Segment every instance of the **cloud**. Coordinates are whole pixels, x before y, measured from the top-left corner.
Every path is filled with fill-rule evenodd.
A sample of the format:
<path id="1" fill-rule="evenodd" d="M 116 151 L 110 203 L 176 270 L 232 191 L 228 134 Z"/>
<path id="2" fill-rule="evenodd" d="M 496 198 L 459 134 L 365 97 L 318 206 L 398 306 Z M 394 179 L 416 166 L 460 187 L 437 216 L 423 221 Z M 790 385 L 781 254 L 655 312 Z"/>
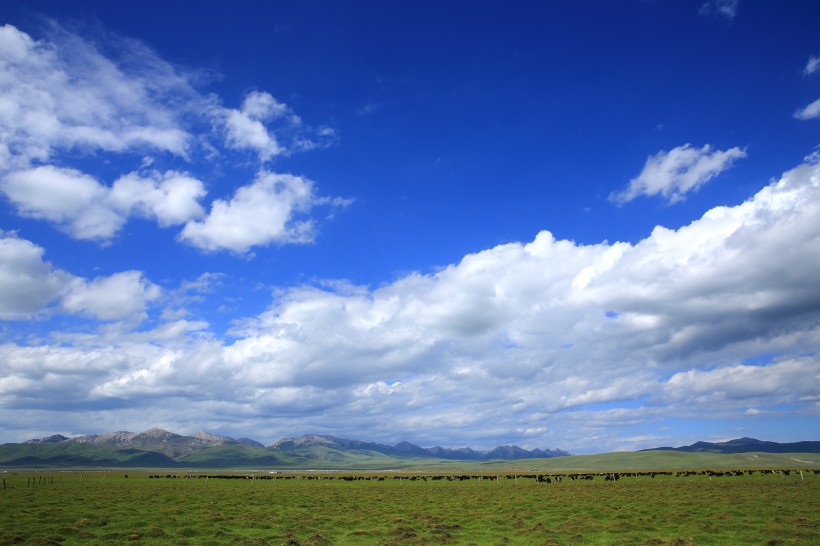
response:
<path id="1" fill-rule="evenodd" d="M 229 147 L 241 149 L 254 149 L 259 155 L 260 160 L 267 160 L 274 156 L 282 154 L 286 151 L 278 142 L 276 136 L 269 131 L 264 122 L 272 120 L 280 120 L 284 119 L 287 124 L 297 125 L 301 123 L 298 117 L 294 116 L 286 105 L 277 101 L 270 94 L 263 92 L 251 92 L 246 97 L 240 110 L 232 109 L 223 109 L 226 132 L 226 143 Z"/>
<path id="2" fill-rule="evenodd" d="M 805 120 L 812 119 L 820 117 L 820 99 L 818 99 L 813 102 L 804 108 L 795 112 L 794 117 L 801 120 Z"/>
<path id="3" fill-rule="evenodd" d="M 35 318 L 60 311 L 106 321 L 125 320 L 134 323 L 146 317 L 147 304 L 158 299 L 162 293 L 160 287 L 147 280 L 141 271 L 127 271 L 88 280 L 56 268 L 50 263 L 43 260 L 44 250 L 30 241 L 18 238 L 14 233 L 0 232 L 0 320 L 19 320 Z"/>
<path id="4" fill-rule="evenodd" d="M 0 187 L 9 200 L 17 207 L 19 214 L 33 218 L 51 221 L 76 238 L 106 240 L 112 237 L 125 222 L 125 218 L 105 204 L 107 189 L 90 176 L 74 169 L 58 168 L 51 166 L 43 166 L 11 173 L 0 182 Z"/>
<path id="5" fill-rule="evenodd" d="M 12 172 L 0 180 L 0 189 L 16 207 L 20 215 L 52 222 L 74 238 L 107 241 L 116 235 L 132 215 L 155 219 L 163 227 L 182 223 L 202 215 L 203 211 L 198 201 L 205 193 L 204 184 L 187 174 L 170 171 L 162 175 L 155 172 L 146 177 L 131 173 L 116 180 L 110 189 L 90 176 L 74 169 L 41 166 L 25 170 Z"/>
<path id="6" fill-rule="evenodd" d="M 643 433 L 668 419 L 689 417 L 695 404 L 699 416 L 751 418 L 750 406 L 765 414 L 774 407 L 793 407 L 792 414 L 812 414 L 818 386 L 820 334 L 820 224 L 820 164 L 812 157 L 738 206 L 714 208 L 692 223 L 676 230 L 659 227 L 638 243 L 581 245 L 541 232 L 530 242 L 505 244 L 466 256 L 460 261 L 431 274 L 414 273 L 374 288 L 335 282 L 279 290 L 267 311 L 244 320 L 224 341 L 205 334 L 204 324 L 173 320 L 147 332 L 125 332 L 63 339 L 63 347 L 7 347 L 0 360 L 16 379 L 6 385 L 6 406 L 23 403 L 24 392 L 44 373 L 44 365 L 25 366 L 44 358 L 49 364 L 48 400 L 69 400 L 81 407 L 119 407 L 120 428 L 149 419 L 179 429 L 204 420 L 229 428 L 240 421 L 250 434 L 278 437 L 310 430 L 345 435 L 362 434 L 382 441 L 455 442 L 479 447 L 522 440 L 523 430 L 530 446 L 564 446 L 579 434 L 600 437 L 594 442 L 575 440 L 587 449 L 652 447 L 664 436 Z M 116 309 L 128 309 L 132 315 L 148 314 L 159 290 L 136 272 L 126 272 L 101 280 L 83 280 L 61 306 L 68 311 L 116 320 Z M 101 358 L 111 364 L 82 382 L 82 392 L 60 393 L 61 377 L 73 376 L 81 361 L 97 367 Z M 225 210 L 271 196 L 269 184 L 282 181 L 262 173 L 254 199 L 236 195 Z M 187 290 L 220 290 L 210 274 L 182 287 Z M 756 366 L 743 363 L 759 355 L 779 355 Z M 165 402 L 146 413 L 146 404 L 159 397 Z M 130 294 L 127 302 L 108 302 L 119 293 Z M 248 248 L 249 241 L 236 242 L 232 249 Z"/>
<path id="7" fill-rule="evenodd" d="M 803 74 L 804 76 L 808 76 L 820 71 L 820 57 L 815 56 L 811 56 L 808 61 L 804 69 Z"/>
<path id="8" fill-rule="evenodd" d="M 68 312 L 92 317 L 102 320 L 121 320 L 135 317 L 141 319 L 146 316 L 145 310 L 148 303 L 159 298 L 162 289 L 145 279 L 142 272 L 136 271 L 127 271 L 114 274 L 110 276 L 96 278 L 90 281 L 82 280 L 76 280 L 64 296 L 62 302 L 62 307 Z"/>
<path id="9" fill-rule="evenodd" d="M 366 103 L 360 108 L 357 110 L 357 114 L 361 116 L 365 116 L 370 115 L 376 112 L 380 109 L 381 105 L 378 103 L 370 101 Z"/>
<path id="10" fill-rule="evenodd" d="M 730 20 L 734 18 L 737 14 L 739 4 L 739 0 L 709 0 L 702 4 L 699 10 L 699 13 L 704 16 L 717 15 L 725 17 Z"/>
<path id="11" fill-rule="evenodd" d="M 708 144 L 700 148 L 693 148 L 689 143 L 666 151 L 662 151 L 648 158 L 641 173 L 631 180 L 627 188 L 620 192 L 613 192 L 608 199 L 617 204 L 623 204 L 643 195 L 648 196 L 661 195 L 672 203 L 683 200 L 687 193 L 698 190 L 701 186 L 728 168 L 735 159 L 746 157 L 746 151 L 736 147 L 725 151 L 715 150 Z"/>
<path id="12" fill-rule="evenodd" d="M 310 180 L 298 176 L 274 173 L 262 170 L 252 184 L 238 188 L 231 200 L 215 200 L 208 215 L 201 221 L 192 221 L 187 223 L 180 235 L 181 240 L 196 247 L 207 251 L 228 250 L 239 254 L 248 252 L 251 247 L 271 244 L 302 243 L 312 242 L 314 235 L 314 225 L 307 215 L 311 208 L 322 202 L 314 195 L 313 184 Z"/>
<path id="13" fill-rule="evenodd" d="M 36 40 L 11 25 L 0 26 L 0 55 L 5 61 L 0 67 L 0 143 L 0 170 L 26 167 L 33 161 L 49 161 L 57 150 L 86 149 L 120 152 L 130 148 L 147 148 L 182 156 L 187 155 L 192 136 L 179 124 L 177 110 L 196 97 L 187 81 L 145 48 L 131 44 L 127 56 L 118 64 L 104 56 L 90 44 L 52 24 L 51 30 L 57 43 Z M 167 98 L 163 104 L 155 100 L 158 95 Z"/>
<path id="14" fill-rule="evenodd" d="M 304 126 L 300 117 L 294 114 L 287 105 L 278 101 L 267 92 L 254 91 L 247 94 L 240 109 L 222 108 L 216 110 L 214 116 L 218 125 L 224 129 L 226 147 L 238 150 L 251 150 L 256 152 L 260 161 L 265 162 L 277 156 L 329 146 L 337 140 L 336 131 L 329 127 L 320 127 L 317 131 Z"/>
<path id="15" fill-rule="evenodd" d="M 820 388 L 820 360 L 815 356 L 787 360 L 766 366 L 735 365 L 714 370 L 691 370 L 674 374 L 664 386 L 664 395 L 679 403 L 698 404 L 729 400 L 748 405 L 750 401 L 761 400 L 768 404 L 792 402 L 802 396 L 814 395 Z"/>
<path id="16" fill-rule="evenodd" d="M 204 184 L 199 180 L 185 173 L 170 171 L 162 174 L 155 171 L 146 177 L 142 177 L 136 173 L 131 173 L 116 180 L 106 200 L 115 208 L 128 214 L 136 214 L 143 217 L 155 219 L 161 227 L 182 224 L 192 219 L 202 216 L 204 212 L 199 202 L 206 194 Z"/>
<path id="17" fill-rule="evenodd" d="M 0 320 L 13 320 L 31 318 L 37 315 L 48 305 L 59 297 L 67 281 L 73 277 L 62 271 L 54 269 L 49 263 L 42 260 L 44 250 L 31 242 L 17 237 L 12 233 L 0 231 Z"/>
<path id="18" fill-rule="evenodd" d="M 338 138 L 336 132 L 327 126 L 315 130 L 304 125 L 291 109 L 263 90 L 247 93 L 239 109 L 222 106 L 218 97 L 197 92 L 191 75 L 161 59 L 156 53 L 137 41 L 106 35 L 106 51 L 50 22 L 45 39 L 38 40 L 10 25 L 0 27 L 0 133 L 0 188 L 22 216 L 52 222 L 74 238 L 109 243 L 134 216 L 156 221 L 161 227 L 188 224 L 180 239 L 209 250 L 228 249 L 244 254 L 253 245 L 301 243 L 314 239 L 313 220 L 307 215 L 314 202 L 311 182 L 285 174 L 264 173 L 278 180 L 267 185 L 259 181 L 238 188 L 233 202 L 218 200 L 211 205 L 211 215 L 201 223 L 191 222 L 205 215 L 200 201 L 206 196 L 205 184 L 197 176 L 175 168 L 163 171 L 158 165 L 168 161 L 184 161 L 191 170 L 215 171 L 212 161 L 220 161 L 219 170 L 247 169 L 246 158 L 236 158 L 236 151 L 251 150 L 262 163 L 281 155 L 328 146 Z M 117 175 L 111 185 L 76 167 L 76 159 L 100 155 L 116 158 L 118 164 L 141 163 L 143 171 Z M 251 206 L 245 196 L 261 196 L 270 209 L 253 208 L 266 219 L 257 219 L 263 230 L 257 235 L 249 233 L 248 219 L 240 214 Z"/>

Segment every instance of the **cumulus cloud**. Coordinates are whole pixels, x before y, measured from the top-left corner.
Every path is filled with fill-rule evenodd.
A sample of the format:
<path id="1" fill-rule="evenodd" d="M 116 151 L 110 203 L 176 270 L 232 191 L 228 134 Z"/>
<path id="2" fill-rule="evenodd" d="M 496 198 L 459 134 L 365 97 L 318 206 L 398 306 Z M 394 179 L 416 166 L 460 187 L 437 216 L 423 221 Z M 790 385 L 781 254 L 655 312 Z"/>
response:
<path id="1" fill-rule="evenodd" d="M 154 173 L 145 178 L 133 172 L 120 178 L 109 188 L 92 177 L 75 169 L 40 166 L 34 168 L 12 172 L 0 180 L 0 189 L 15 206 L 21 215 L 51 221 L 75 238 L 106 241 L 114 237 L 132 215 L 156 219 L 160 226 L 179 225 L 203 213 L 198 201 L 206 193 L 202 182 L 188 175 L 171 171 L 164 174 Z"/>
<path id="2" fill-rule="evenodd" d="M 314 224 L 306 215 L 312 207 L 325 201 L 314 196 L 313 184 L 310 180 L 297 176 L 263 171 L 259 172 L 253 183 L 239 188 L 230 200 L 215 200 L 208 215 L 201 221 L 188 221 L 180 235 L 180 239 L 196 247 L 207 251 L 226 250 L 241 254 L 247 252 L 251 247 L 271 244 L 300 243 L 312 242 L 314 235 Z"/>
<path id="3" fill-rule="evenodd" d="M 638 176 L 630 181 L 628 187 L 620 192 L 613 192 L 608 199 L 616 204 L 623 204 L 641 196 L 661 195 L 672 203 L 685 199 L 685 194 L 696 190 L 732 165 L 733 160 L 746 157 L 745 151 L 736 147 L 723 151 L 714 149 L 708 144 L 699 149 L 686 144 L 667 151 L 661 151 L 648 158 L 642 171 Z"/>
<path id="4" fill-rule="evenodd" d="M 531 243 L 504 245 L 465 257 L 461 262 L 432 275 L 412 275 L 374 290 L 294 289 L 281 296 L 272 309 L 245 328 L 244 337 L 225 349 L 226 364 L 241 370 L 240 377 L 263 389 L 297 384 L 339 388 L 349 386 L 356 397 L 387 411 L 424 412 L 421 408 L 458 398 L 462 403 L 435 412 L 456 416 L 487 415 L 504 405 L 519 409 L 520 416 L 560 411 L 584 405 L 637 399 L 659 391 L 664 370 L 697 369 L 705 363 L 721 363 L 738 370 L 734 355 L 817 350 L 820 295 L 815 281 L 820 250 L 816 198 L 820 192 L 820 166 L 808 163 L 792 171 L 740 206 L 715 208 L 699 220 L 676 231 L 659 228 L 637 245 L 623 243 L 580 246 L 543 232 Z M 815 360 L 802 362 L 803 369 L 817 369 Z M 783 384 L 772 384 L 769 394 L 783 391 Z M 772 252 L 782 259 L 771 261 Z"/>
<path id="5" fill-rule="evenodd" d="M 20 215 L 54 222 L 71 235 L 80 239 L 96 239 L 107 240 L 119 230 L 125 221 L 122 215 L 104 204 L 108 190 L 92 177 L 77 170 L 50 166 L 41 166 L 36 168 L 10 173 L 0 183 L 0 187 L 7 197 L 17 208 Z"/>
<path id="6" fill-rule="evenodd" d="M 801 120 L 805 120 L 812 119 L 820 117 L 820 99 L 818 99 L 806 106 L 806 107 L 795 112 L 794 117 Z"/>
<path id="7" fill-rule="evenodd" d="M 72 313 L 81 314 L 104 320 L 120 320 L 132 317 L 144 318 L 146 305 L 161 296 L 161 289 L 156 285 L 145 279 L 143 273 L 138 271 L 126 271 L 88 281 L 84 280 L 76 280 L 64 296 L 62 302 L 63 308 Z"/>
<path id="8" fill-rule="evenodd" d="M 120 178 L 113 184 L 107 200 L 114 208 L 126 214 L 136 213 L 141 216 L 155 219 L 161 227 L 182 224 L 192 219 L 202 216 L 203 210 L 198 201 L 206 195 L 204 184 L 199 180 L 185 173 L 171 171 L 161 174 L 155 171 L 145 178 L 136 173 L 131 173 Z"/>
<path id="9" fill-rule="evenodd" d="M 99 337 L 66 349 L 6 346 L 5 366 L 12 366 L 17 381 L 5 385 L 7 404 L 14 404 L 43 368 L 21 364 L 47 356 L 52 370 L 65 357 L 75 369 L 80 362 L 111 358 L 111 366 L 84 383 L 84 394 L 71 393 L 86 406 L 125 405 L 124 420 L 146 421 L 139 401 L 162 397 L 168 408 L 151 410 L 155 421 L 186 426 L 187 420 L 246 424 L 249 433 L 276 437 L 313 430 L 354 435 L 366 429 L 373 439 L 438 443 L 445 437 L 480 447 L 522 438 L 516 431 L 523 430 L 531 446 L 563 445 L 580 430 L 613 449 L 643 447 L 661 443 L 658 435 L 624 435 L 623 430 L 690 414 L 695 403 L 700 414 L 762 419 L 771 408 L 789 405 L 806 414 L 814 412 L 820 365 L 816 356 L 820 342 L 820 223 L 820 165 L 811 158 L 736 207 L 717 207 L 677 231 L 659 227 L 638 243 L 580 245 L 542 232 L 530 242 L 505 244 L 473 254 L 433 274 L 414 273 L 373 289 L 334 282 L 278 291 L 269 310 L 238 325 L 227 342 L 200 335 L 205 325 L 176 320 L 149 332 L 120 334 L 101 350 Z M 105 293 L 131 292 L 130 313 L 143 313 L 158 290 L 137 273 L 127 272 L 102 281 L 82 281 L 74 299 L 65 299 L 72 312 L 115 318 L 115 306 L 106 304 Z M 779 355 L 757 366 L 744 363 L 761 355 Z M 48 396 L 59 397 L 60 372 L 52 372 L 54 389 Z M 209 275 L 188 287 L 214 287 Z M 617 422 L 620 438 L 608 435 Z"/>
<path id="10" fill-rule="evenodd" d="M 54 268 L 47 262 L 43 261 L 44 249 L 26 240 L 21 239 L 13 234 L 0 231 L 0 320 L 7 320 L 31 318 L 39 313 L 60 295 L 67 281 L 73 279 L 70 275 Z"/>
<path id="11" fill-rule="evenodd" d="M 106 51 L 51 22 L 46 38 L 37 40 L 9 24 L 0 29 L 0 133 L 0 189 L 23 216 L 51 222 L 73 237 L 109 243 L 133 216 L 154 220 L 162 227 L 189 224 L 180 239 L 210 250 L 227 249 L 244 253 L 252 245 L 299 243 L 313 239 L 313 221 L 306 215 L 314 201 L 311 182 L 288 175 L 265 174 L 278 180 L 269 184 L 258 181 L 239 188 L 232 202 L 217 200 L 211 205 L 211 214 L 203 223 L 188 223 L 203 216 L 201 201 L 206 195 L 206 185 L 194 175 L 174 169 L 163 172 L 154 166 L 164 158 L 183 160 L 194 170 L 202 159 L 221 161 L 221 169 L 234 163 L 245 165 L 245 160 L 229 156 L 233 150 L 251 150 L 262 163 L 276 156 L 322 147 L 336 140 L 336 132 L 326 126 L 315 130 L 305 126 L 297 115 L 267 92 L 253 91 L 246 95 L 239 109 L 222 106 L 218 97 L 198 93 L 190 76 L 136 41 L 107 36 Z M 154 171 L 133 172 L 117 176 L 112 185 L 72 165 L 73 158 L 99 154 L 142 160 L 143 169 L 155 167 Z M 252 205 L 241 199 L 260 196 L 270 209 L 256 203 L 252 211 L 260 216 L 253 228 L 242 215 Z M 247 230 L 262 226 L 260 234 L 253 235 Z M 145 152 L 154 154 L 146 161 Z"/>
<path id="12" fill-rule="evenodd" d="M 99 277 L 90 281 L 56 268 L 50 263 L 43 260 L 44 249 L 11 233 L 0 232 L 0 320 L 14 320 L 31 318 L 58 310 L 107 321 L 122 320 L 137 322 L 145 318 L 147 305 L 161 296 L 161 288 L 145 278 L 143 273 L 138 271 L 127 271 Z"/>
<path id="13" fill-rule="evenodd" d="M 265 125 L 266 121 L 285 119 L 286 124 L 297 125 L 301 122 L 298 117 L 294 116 L 286 105 L 279 102 L 269 94 L 264 92 L 251 92 L 246 97 L 240 110 L 226 108 L 223 112 L 226 131 L 226 142 L 228 146 L 236 148 L 245 148 L 255 150 L 259 155 L 260 159 L 266 160 L 285 151 L 280 145 L 275 135 Z"/>

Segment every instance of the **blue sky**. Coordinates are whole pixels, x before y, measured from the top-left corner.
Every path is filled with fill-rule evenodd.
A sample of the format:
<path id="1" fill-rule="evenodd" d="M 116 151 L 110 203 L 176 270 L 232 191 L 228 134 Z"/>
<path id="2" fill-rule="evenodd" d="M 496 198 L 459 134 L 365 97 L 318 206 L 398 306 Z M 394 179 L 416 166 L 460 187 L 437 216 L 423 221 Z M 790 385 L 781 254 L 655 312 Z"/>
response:
<path id="1" fill-rule="evenodd" d="M 201 430 L 265 441 L 308 432 L 378 441 L 486 448 L 505 443 L 586 453 L 752 436 L 779 441 L 814 439 L 818 424 L 820 310 L 820 7 L 808 2 L 689 1 L 457 2 L 206 2 L 195 11 L 182 4 L 10 1 L 0 6 L 0 405 L 0 441 L 163 427 L 182 434 Z"/>

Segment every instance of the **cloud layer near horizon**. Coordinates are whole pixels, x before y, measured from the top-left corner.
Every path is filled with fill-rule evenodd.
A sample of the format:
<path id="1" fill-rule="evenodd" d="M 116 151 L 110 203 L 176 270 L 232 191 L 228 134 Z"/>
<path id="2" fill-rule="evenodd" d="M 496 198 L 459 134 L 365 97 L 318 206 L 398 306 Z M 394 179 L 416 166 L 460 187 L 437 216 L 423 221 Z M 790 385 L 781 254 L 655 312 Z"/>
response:
<path id="1" fill-rule="evenodd" d="M 108 326 L 92 337 L 64 333 L 52 342 L 28 345 L 8 342 L 1 347 L 3 407 L 18 412 L 22 429 L 33 429 L 53 408 L 62 411 L 66 433 L 84 432 L 85 411 L 94 410 L 105 416 L 96 425 L 102 430 L 150 421 L 178 431 L 194 420 L 205 428 L 281 436 L 309 431 L 371 431 L 373 439 L 391 440 L 396 429 L 422 444 L 453 436 L 482 447 L 512 431 L 542 447 L 591 448 L 584 442 L 602 442 L 611 419 L 635 424 L 690 415 L 694 407 L 709 404 L 710 414 L 751 418 L 766 412 L 788 411 L 817 414 L 820 364 L 816 352 L 820 339 L 820 166 L 815 155 L 737 206 L 716 207 L 678 231 L 659 227 L 638 243 L 580 245 L 542 232 L 529 243 L 510 243 L 469 255 L 435 273 L 413 273 L 374 289 L 335 281 L 276 292 L 268 311 L 237 323 L 232 340 L 215 338 L 205 323 L 171 319 L 146 332 Z M 137 316 L 149 310 L 158 315 L 163 304 L 157 288 L 136 271 L 94 281 L 72 277 L 70 292 L 62 292 L 55 278 L 69 276 L 44 260 L 43 249 L 6 233 L 1 281 L 4 291 L 20 295 L 3 310 L 7 317 L 58 311 L 118 320 L 100 295 L 121 282 L 128 285 L 116 307 Z M 610 448 L 642 447 L 646 439 L 609 439 Z M 573 427 L 578 444 L 555 446 Z"/>

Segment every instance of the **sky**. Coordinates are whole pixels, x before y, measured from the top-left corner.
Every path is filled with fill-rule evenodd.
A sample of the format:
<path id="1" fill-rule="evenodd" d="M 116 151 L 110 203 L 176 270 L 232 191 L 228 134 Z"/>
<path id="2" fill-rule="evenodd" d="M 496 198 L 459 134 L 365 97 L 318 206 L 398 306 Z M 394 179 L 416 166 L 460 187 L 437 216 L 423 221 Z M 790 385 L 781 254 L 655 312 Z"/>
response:
<path id="1" fill-rule="evenodd" d="M 310 433 L 380 442 L 483 449 L 504 445 L 593 453 L 749 437 L 781 441 L 820 440 L 820 3 L 803 1 L 695 0 L 447 2 L 336 1 L 202 2 L 192 11 L 185 3 L 5 0 L 0 12 L 0 442 L 161 427 L 183 435 L 203 431 L 264 442 Z"/>

